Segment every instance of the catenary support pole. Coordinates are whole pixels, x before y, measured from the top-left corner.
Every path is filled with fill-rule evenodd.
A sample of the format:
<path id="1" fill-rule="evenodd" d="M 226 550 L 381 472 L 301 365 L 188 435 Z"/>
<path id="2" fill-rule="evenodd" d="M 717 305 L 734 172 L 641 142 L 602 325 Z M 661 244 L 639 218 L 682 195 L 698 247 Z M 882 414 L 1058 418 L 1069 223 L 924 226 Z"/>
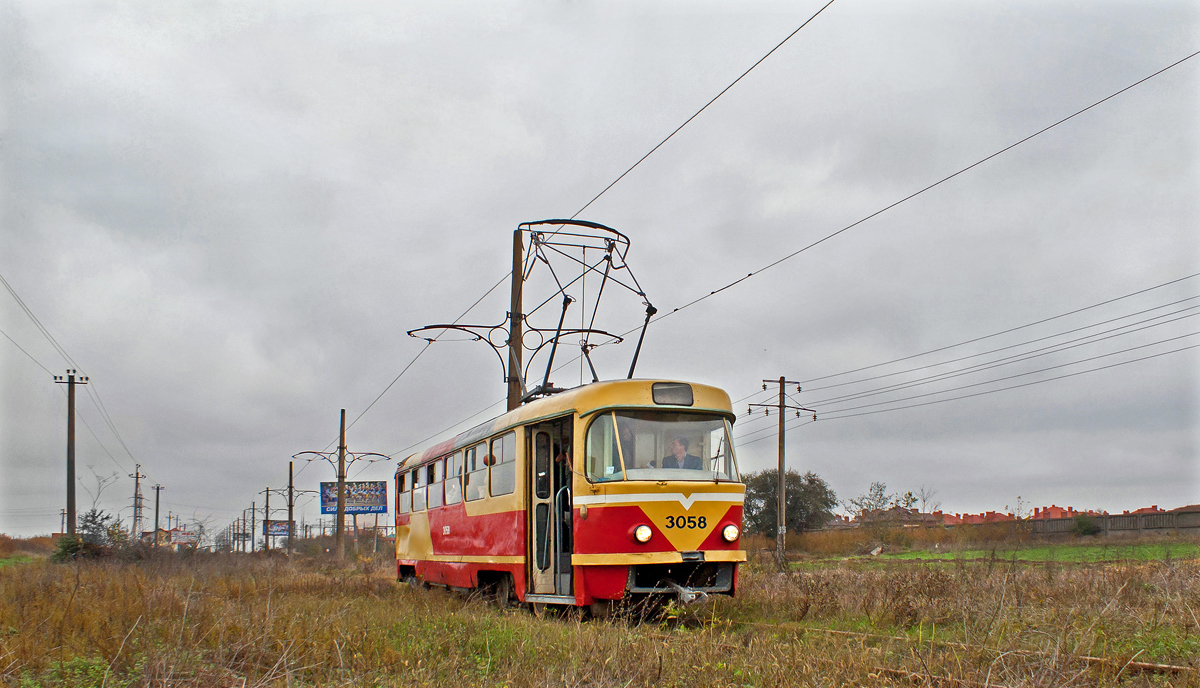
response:
<path id="1" fill-rule="evenodd" d="M 337 490 L 336 541 L 335 545 L 336 551 L 336 557 L 338 561 L 343 561 L 345 557 L 344 527 L 345 523 L 345 461 L 347 448 L 346 444 L 345 409 L 341 409 L 341 415 L 338 452 Z"/>
<path id="2" fill-rule="evenodd" d="M 514 230 L 513 246 L 512 281 L 510 299 L 509 352 L 507 370 L 508 393 L 507 398 L 507 410 L 513 410 L 520 405 L 523 393 L 521 379 L 523 326 L 522 299 L 524 263 L 521 229 Z"/>
<path id="3" fill-rule="evenodd" d="M 263 521 L 264 527 L 264 532 L 265 550 L 269 553 L 271 549 L 270 519 L 269 496 L 271 490 L 269 486 L 264 491 L 265 496 L 264 511 L 264 517 Z"/>
<path id="4" fill-rule="evenodd" d="M 293 462 L 289 461 L 288 507 L 288 523 L 287 546 L 287 555 L 292 555 L 293 543 L 294 513 L 294 481 Z"/>

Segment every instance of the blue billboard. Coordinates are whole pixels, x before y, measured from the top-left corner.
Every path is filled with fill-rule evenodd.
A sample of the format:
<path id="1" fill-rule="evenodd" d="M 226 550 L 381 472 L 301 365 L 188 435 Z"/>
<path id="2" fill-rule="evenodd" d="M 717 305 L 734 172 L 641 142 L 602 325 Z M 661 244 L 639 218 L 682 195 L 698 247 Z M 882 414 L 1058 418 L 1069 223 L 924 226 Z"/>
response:
<path id="1" fill-rule="evenodd" d="M 376 514 L 388 512 L 387 488 L 387 481 L 345 482 L 345 505 L 344 514 Z M 320 482 L 321 514 L 337 514 L 337 482 Z"/>

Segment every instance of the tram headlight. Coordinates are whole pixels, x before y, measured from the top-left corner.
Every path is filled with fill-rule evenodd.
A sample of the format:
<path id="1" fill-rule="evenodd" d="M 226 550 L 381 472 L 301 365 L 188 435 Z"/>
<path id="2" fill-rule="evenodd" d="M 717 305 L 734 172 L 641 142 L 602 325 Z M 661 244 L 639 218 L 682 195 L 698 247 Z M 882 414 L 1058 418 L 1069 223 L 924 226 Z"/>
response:
<path id="1" fill-rule="evenodd" d="M 722 537 L 728 542 L 733 542 L 737 540 L 740 534 L 739 528 L 735 525 L 729 524 L 722 529 Z"/>
<path id="2" fill-rule="evenodd" d="M 641 543 L 646 543 L 652 538 L 652 529 L 647 525 L 642 524 L 636 527 L 634 531 L 634 536 L 637 541 Z"/>

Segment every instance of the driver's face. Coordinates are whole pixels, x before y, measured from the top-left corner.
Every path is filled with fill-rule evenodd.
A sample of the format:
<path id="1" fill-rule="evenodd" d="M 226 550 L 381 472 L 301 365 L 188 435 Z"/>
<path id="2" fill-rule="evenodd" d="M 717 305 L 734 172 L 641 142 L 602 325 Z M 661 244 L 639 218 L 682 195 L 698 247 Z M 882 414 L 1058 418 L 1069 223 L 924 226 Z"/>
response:
<path id="1" fill-rule="evenodd" d="M 670 448 L 674 456 L 678 459 L 682 459 L 685 455 L 686 451 L 682 444 L 677 440 L 673 440 L 670 445 Z"/>

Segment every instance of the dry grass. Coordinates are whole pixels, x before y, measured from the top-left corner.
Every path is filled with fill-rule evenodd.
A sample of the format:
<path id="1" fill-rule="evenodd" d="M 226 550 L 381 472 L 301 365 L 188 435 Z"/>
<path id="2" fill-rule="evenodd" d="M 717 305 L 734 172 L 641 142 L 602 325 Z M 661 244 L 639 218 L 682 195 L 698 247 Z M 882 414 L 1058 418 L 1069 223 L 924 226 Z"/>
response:
<path id="1" fill-rule="evenodd" d="M 0 678 L 11 685 L 124 686 L 336 685 L 573 686 L 837 686 L 932 685 L 920 676 L 943 677 L 942 685 L 1200 685 L 1196 674 L 1140 675 L 1123 666 L 1130 660 L 1185 664 L 1200 655 L 1200 569 L 1193 561 L 1115 566 L 1017 566 L 986 563 L 886 566 L 850 563 L 786 575 L 751 566 L 742 571 L 740 596 L 673 613 L 656 623 L 580 621 L 573 617 L 538 618 L 522 610 L 498 610 L 478 601 L 394 584 L 387 563 L 361 562 L 351 570 L 326 569 L 316 562 L 227 555 L 56 565 L 41 561 L 0 569 Z M 1088 663 L 1082 655 L 1110 658 L 1110 665 Z"/>
<path id="2" fill-rule="evenodd" d="M 48 555 L 54 550 L 54 541 L 49 537 L 15 538 L 6 535 L 0 534 L 0 560 L 18 554 Z"/>

